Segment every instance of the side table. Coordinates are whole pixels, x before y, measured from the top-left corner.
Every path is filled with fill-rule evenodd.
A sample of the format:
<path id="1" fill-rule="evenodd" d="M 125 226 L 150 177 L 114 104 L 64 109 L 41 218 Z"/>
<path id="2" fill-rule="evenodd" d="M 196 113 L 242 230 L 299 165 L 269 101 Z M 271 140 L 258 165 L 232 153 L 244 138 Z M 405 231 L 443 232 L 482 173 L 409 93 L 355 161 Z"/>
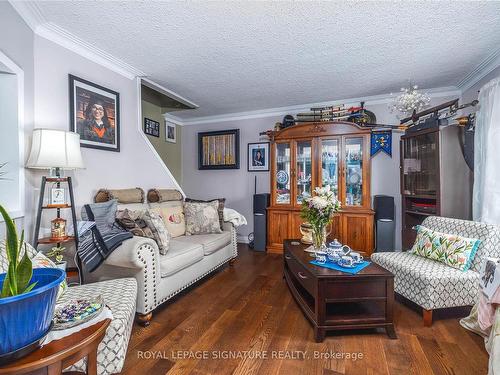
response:
<path id="1" fill-rule="evenodd" d="M 0 368 L 0 374 L 23 374 L 46 368 L 48 375 L 60 375 L 63 370 L 87 356 L 87 375 L 97 375 L 97 351 L 99 343 L 101 342 L 111 321 L 110 319 L 106 319 L 91 326 L 81 330 L 59 340 L 55 340 L 24 357 Z"/>

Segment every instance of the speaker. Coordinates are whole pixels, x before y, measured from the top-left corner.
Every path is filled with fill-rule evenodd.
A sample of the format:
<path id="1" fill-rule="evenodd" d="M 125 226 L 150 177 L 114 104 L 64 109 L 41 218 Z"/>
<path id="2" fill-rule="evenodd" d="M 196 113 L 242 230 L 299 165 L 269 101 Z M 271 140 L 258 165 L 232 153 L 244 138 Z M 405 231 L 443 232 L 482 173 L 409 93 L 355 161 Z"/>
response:
<path id="1" fill-rule="evenodd" d="M 253 212 L 256 213 L 262 213 L 266 214 L 266 209 L 269 205 L 270 199 L 270 194 L 268 193 L 264 193 L 260 194 L 254 194 L 253 199 Z"/>
<path id="2" fill-rule="evenodd" d="M 254 194 L 253 199 L 253 211 L 254 231 L 253 250 L 258 251 L 266 251 L 267 227 L 267 211 L 266 209 L 269 205 L 270 199 L 270 193 L 263 193 L 261 194 Z"/>
<path id="3" fill-rule="evenodd" d="M 375 237 L 376 247 L 375 251 L 394 251 L 395 243 L 395 214 L 394 197 L 383 195 L 376 195 L 374 198 L 375 222 Z"/>
<path id="4" fill-rule="evenodd" d="M 375 220 L 384 219 L 395 220 L 395 214 L 394 197 L 390 196 L 382 195 L 374 195 L 374 202 Z"/>

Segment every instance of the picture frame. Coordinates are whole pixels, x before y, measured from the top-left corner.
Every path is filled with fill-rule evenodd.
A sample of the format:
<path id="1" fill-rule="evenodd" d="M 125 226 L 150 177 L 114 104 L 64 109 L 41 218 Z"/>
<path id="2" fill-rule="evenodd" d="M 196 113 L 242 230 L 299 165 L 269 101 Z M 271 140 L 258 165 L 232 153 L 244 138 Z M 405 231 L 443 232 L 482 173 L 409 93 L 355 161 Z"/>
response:
<path id="1" fill-rule="evenodd" d="M 69 74 L 70 124 L 70 131 L 77 132 L 80 136 L 80 146 L 84 147 L 109 151 L 120 152 L 120 93 L 73 75 Z"/>
<path id="2" fill-rule="evenodd" d="M 160 123 L 157 121 L 148 118 L 144 118 L 144 126 L 143 130 L 146 135 L 154 136 L 159 138 L 160 136 Z"/>
<path id="3" fill-rule="evenodd" d="M 269 154 L 270 142 L 258 142 L 256 143 L 248 143 L 247 156 L 247 170 L 250 172 L 269 172 Z"/>
<path id="4" fill-rule="evenodd" d="M 240 169 L 239 129 L 233 129 L 229 130 L 204 132 L 198 132 L 198 169 L 201 170 L 228 169 Z"/>
<path id="5" fill-rule="evenodd" d="M 165 121 L 165 138 L 166 142 L 175 143 L 176 143 L 176 126 L 174 123 L 167 121 Z"/>

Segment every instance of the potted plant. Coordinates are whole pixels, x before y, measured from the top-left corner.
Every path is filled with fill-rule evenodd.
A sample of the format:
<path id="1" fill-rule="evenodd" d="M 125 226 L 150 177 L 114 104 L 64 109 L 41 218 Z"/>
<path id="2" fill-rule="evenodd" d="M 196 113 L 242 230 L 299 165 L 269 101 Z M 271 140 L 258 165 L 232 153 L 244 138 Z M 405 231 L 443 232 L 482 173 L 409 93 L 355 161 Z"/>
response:
<path id="1" fill-rule="evenodd" d="M 32 264 L 27 251 L 27 247 L 24 241 L 24 230 L 19 240 L 15 224 L 4 208 L 0 204 L 0 212 L 5 222 L 6 231 L 5 248 L 5 256 L 8 263 L 7 272 L 0 275 L 1 292 L 0 297 L 0 344 L 0 358 L 2 362 L 15 359 L 30 352 L 38 347 L 41 340 L 49 331 L 54 312 L 55 303 L 59 285 L 65 279 L 65 272 L 56 268 L 46 268 L 32 269 Z"/>
<path id="2" fill-rule="evenodd" d="M 66 272 L 67 261 L 64 260 L 64 253 L 66 249 L 66 248 L 59 245 L 51 248 L 51 249 L 46 255 L 49 257 L 54 259 L 54 263 L 56 264 L 56 267 L 61 269 Z"/>
<path id="3" fill-rule="evenodd" d="M 312 237 L 314 250 L 317 251 L 324 250 L 327 235 L 326 228 L 332 218 L 333 214 L 340 211 L 340 203 L 335 196 L 334 192 L 330 190 L 330 186 L 328 185 L 322 188 L 318 187 L 314 189 L 314 196 L 303 199 L 301 210 L 301 217 L 307 221 L 312 226 Z"/>

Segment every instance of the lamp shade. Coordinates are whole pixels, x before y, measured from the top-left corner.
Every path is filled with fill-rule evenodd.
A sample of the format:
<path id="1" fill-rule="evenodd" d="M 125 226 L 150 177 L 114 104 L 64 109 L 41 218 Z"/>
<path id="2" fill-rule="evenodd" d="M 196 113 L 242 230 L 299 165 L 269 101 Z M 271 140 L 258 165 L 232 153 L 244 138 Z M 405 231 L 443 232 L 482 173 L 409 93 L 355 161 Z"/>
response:
<path id="1" fill-rule="evenodd" d="M 28 168 L 47 169 L 53 168 L 70 169 L 75 169 L 84 168 L 80 147 L 80 135 L 76 133 L 67 131 L 51 129 L 33 129 L 31 152 L 26 165 Z"/>

